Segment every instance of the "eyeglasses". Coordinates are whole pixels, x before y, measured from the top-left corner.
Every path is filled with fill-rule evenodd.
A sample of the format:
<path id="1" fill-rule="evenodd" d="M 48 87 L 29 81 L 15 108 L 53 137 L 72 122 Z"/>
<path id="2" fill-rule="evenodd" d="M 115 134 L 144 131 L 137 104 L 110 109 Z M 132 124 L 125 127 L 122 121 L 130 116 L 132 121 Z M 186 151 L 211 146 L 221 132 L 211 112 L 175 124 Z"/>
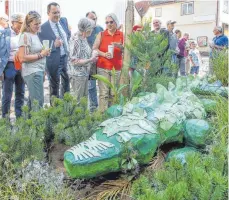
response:
<path id="1" fill-rule="evenodd" d="M 98 19 L 96 18 L 91 19 L 95 21 Z"/>
<path id="2" fill-rule="evenodd" d="M 158 24 L 160 22 L 155 22 L 152 24 Z"/>
<path id="3" fill-rule="evenodd" d="M 110 24 L 108 23 L 112 24 L 115 22 L 113 21 L 108 21 L 104 23 L 108 24 Z"/>
<path id="4" fill-rule="evenodd" d="M 54 12 L 50 12 L 54 15 L 59 14 L 61 13 L 58 11 Z"/>

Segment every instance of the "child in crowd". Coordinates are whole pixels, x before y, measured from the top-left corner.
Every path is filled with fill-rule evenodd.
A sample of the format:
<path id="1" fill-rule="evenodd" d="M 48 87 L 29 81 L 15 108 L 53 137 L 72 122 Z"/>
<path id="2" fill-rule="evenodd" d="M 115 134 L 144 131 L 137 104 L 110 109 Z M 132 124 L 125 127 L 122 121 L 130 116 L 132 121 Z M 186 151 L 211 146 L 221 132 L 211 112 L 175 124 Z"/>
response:
<path id="1" fill-rule="evenodd" d="M 199 73 L 199 67 L 201 63 L 201 58 L 199 50 L 196 48 L 196 44 L 193 40 L 190 44 L 190 48 L 189 55 L 191 70 L 190 69 L 190 74 L 194 75 L 195 78 Z"/>

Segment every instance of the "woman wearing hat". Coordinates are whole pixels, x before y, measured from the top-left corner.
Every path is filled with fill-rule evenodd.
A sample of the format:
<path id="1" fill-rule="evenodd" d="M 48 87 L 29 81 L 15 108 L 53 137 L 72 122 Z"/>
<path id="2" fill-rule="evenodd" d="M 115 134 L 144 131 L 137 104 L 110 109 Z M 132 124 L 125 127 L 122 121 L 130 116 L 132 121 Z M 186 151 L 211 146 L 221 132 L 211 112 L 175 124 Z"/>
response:
<path id="1" fill-rule="evenodd" d="M 119 23 L 117 16 L 113 13 L 107 15 L 105 19 L 106 21 L 106 30 L 97 35 L 97 37 L 93 47 L 94 50 L 97 50 L 99 57 L 98 55 L 97 68 L 97 73 L 107 78 L 109 81 L 114 82 L 117 84 L 119 83 L 120 76 L 123 63 L 122 53 L 124 48 L 123 47 L 124 37 L 123 39 L 123 34 L 124 33 L 119 30 L 118 31 Z M 99 89 L 99 109 L 102 113 L 103 112 L 108 108 L 110 100 L 113 97 L 112 92 L 108 86 L 103 82 L 102 81 L 98 81 Z M 116 79 L 117 80 L 112 80 L 111 70 L 114 68 L 116 71 Z M 112 53 L 112 49 L 113 47 L 113 51 Z M 108 48 L 109 45 L 109 50 Z"/>
<path id="2" fill-rule="evenodd" d="M 72 86 L 75 97 L 76 96 L 78 103 L 80 102 L 80 98 L 83 97 L 88 96 L 88 81 L 91 64 L 97 60 L 97 55 L 95 54 L 92 55 L 92 51 L 87 41 L 87 37 L 89 37 L 90 36 L 95 25 L 95 24 L 91 19 L 87 18 L 83 18 L 79 21 L 78 26 L 78 32 L 75 33 L 70 40 L 70 61 L 69 66 L 70 70 L 71 78 L 70 82 Z"/>

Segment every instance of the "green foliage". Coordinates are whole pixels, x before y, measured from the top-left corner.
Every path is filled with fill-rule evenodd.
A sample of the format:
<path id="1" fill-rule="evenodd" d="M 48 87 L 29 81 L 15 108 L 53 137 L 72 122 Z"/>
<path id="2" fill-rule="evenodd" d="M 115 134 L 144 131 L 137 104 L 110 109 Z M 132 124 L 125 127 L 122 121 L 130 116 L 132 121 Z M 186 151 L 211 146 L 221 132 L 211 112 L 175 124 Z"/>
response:
<path id="1" fill-rule="evenodd" d="M 131 81 L 130 79 L 131 83 L 130 94 L 130 99 L 132 99 L 135 94 L 135 93 L 140 86 L 140 83 L 141 85 L 143 79 L 140 73 L 135 70 L 134 71 L 132 74 Z"/>
<path id="2" fill-rule="evenodd" d="M 20 119 L 16 121 L 15 125 L 12 127 L 7 119 L 1 119 L 0 122 L 0 152 L 9 155 L 11 159 L 15 166 L 20 166 L 23 161 L 34 159 L 40 160 L 44 158 L 43 147 L 43 142 L 44 136 L 42 132 L 40 132 L 38 127 L 35 127 L 31 119 L 20 118 Z M 25 116 L 27 115 L 25 112 Z"/>
<path id="3" fill-rule="evenodd" d="M 226 49 L 224 49 L 220 51 L 214 51 L 213 54 L 213 59 L 211 60 L 213 67 L 213 71 L 218 81 L 219 79 L 225 87 L 226 86 L 228 85 L 228 50 Z"/>
<path id="4" fill-rule="evenodd" d="M 58 192 L 58 194 L 54 191 L 56 191 L 55 187 L 55 183 L 49 183 L 49 185 L 53 186 L 48 190 L 44 189 L 44 185 L 38 184 L 38 180 L 28 181 L 24 179 L 17 174 L 19 171 L 15 168 L 8 155 L 0 152 L 0 199 L 2 200 L 6 200 L 10 199 L 15 200 L 31 200 L 36 199 L 45 200 L 49 199 L 64 200 L 71 200 L 75 199 L 73 192 L 70 188 L 66 188 L 64 185 Z"/>
<path id="5" fill-rule="evenodd" d="M 160 78 L 163 79 L 168 75 L 177 74 L 178 70 L 176 65 L 172 64 L 171 59 L 172 52 L 170 50 L 166 51 L 165 50 L 168 44 L 168 40 L 161 34 L 154 34 L 151 30 L 149 23 L 147 22 L 144 26 L 143 31 L 134 33 L 129 36 L 130 41 L 130 45 L 127 44 L 127 47 L 130 52 L 132 57 L 136 60 L 135 63 L 136 70 L 144 77 L 144 80 L 139 91 L 147 92 L 151 92 L 155 84 L 155 82 L 158 83 L 154 78 L 158 79 L 163 73 L 163 77 Z M 168 67 L 168 72 L 162 70 L 162 67 Z"/>
<path id="6" fill-rule="evenodd" d="M 95 131 L 97 127 L 100 123 L 106 119 L 106 116 L 102 114 L 98 111 L 90 113 L 88 109 L 87 99 L 82 97 L 78 105 L 76 99 L 69 94 L 65 94 L 64 98 L 63 100 L 55 98 L 53 100 L 53 107 L 49 107 L 49 108 L 32 113 L 31 120 L 36 123 L 36 126 L 41 127 L 40 130 L 42 130 L 45 137 L 45 141 L 50 143 L 54 138 L 56 142 L 65 144 L 71 146 L 75 145 L 89 138 Z"/>
<path id="7" fill-rule="evenodd" d="M 185 199 L 189 200 L 198 199 L 208 200 L 210 199 L 227 200 L 227 177 L 222 175 L 223 174 L 214 167 L 218 164 L 214 162 L 213 157 L 207 156 L 202 156 L 202 157 L 198 154 L 187 155 L 187 162 L 184 167 L 179 160 L 173 159 L 168 163 L 165 164 L 165 168 L 152 173 L 152 177 L 141 176 L 140 178 L 133 183 L 132 190 L 132 195 L 135 199 L 142 200 L 148 199 L 167 200 L 181 200 Z"/>
<path id="8" fill-rule="evenodd" d="M 215 96 L 214 98 L 217 102 L 215 113 L 209 118 L 210 123 L 214 125 L 214 129 L 212 129 L 211 138 L 212 143 L 206 147 L 205 154 L 195 153 L 187 155 L 185 164 L 182 164 L 181 161 L 174 158 L 169 161 L 171 162 L 164 163 L 164 167 L 159 170 L 147 171 L 135 181 L 132 186 L 131 192 L 133 199 L 144 200 L 150 199 L 165 200 L 191 200 L 195 199 L 206 200 L 224 200 L 228 199 L 228 177 L 227 149 L 228 143 L 227 139 L 228 135 L 228 100 L 220 96 Z"/>
<path id="9" fill-rule="evenodd" d="M 137 151 L 135 150 L 134 149 L 131 143 L 126 143 L 124 147 L 124 150 L 122 155 L 121 164 L 122 171 L 126 173 L 127 171 L 132 170 L 133 170 L 133 173 L 137 174 L 138 172 L 139 167 L 138 163 L 136 159 L 137 155 Z"/>
<path id="10" fill-rule="evenodd" d="M 8 119 L 0 119 L 0 152 L 7 154 L 11 159 L 13 164 L 18 167 L 24 162 L 28 162 L 31 160 L 43 160 L 45 157 L 44 149 L 48 150 L 49 145 L 53 140 L 57 142 L 72 146 L 89 138 L 93 134 L 100 123 L 106 119 L 106 116 L 98 112 L 90 113 L 87 107 L 88 106 L 86 98 L 82 98 L 80 103 L 78 106 L 76 101 L 70 94 L 66 94 L 63 100 L 55 98 L 53 100 L 53 106 L 38 110 L 35 105 L 30 112 L 27 106 L 23 106 L 23 116 L 17 120 L 14 125 L 11 125 Z"/>
<path id="11" fill-rule="evenodd" d="M 56 194 L 54 191 L 44 192 L 43 187 L 44 186 L 39 185 L 36 181 L 23 183 L 22 184 L 20 189 L 15 186 L 15 185 L 9 183 L 13 180 L 8 179 L 8 184 L 6 184 L 3 182 L 0 183 L 0 199 L 4 200 L 8 199 L 17 200 L 32 200 L 36 199 L 43 200 L 51 199 L 60 200 L 73 200 L 76 198 L 75 197 L 72 191 L 69 190 L 72 190 L 68 188 L 64 188 L 61 192 L 60 194 Z"/>
<path id="12" fill-rule="evenodd" d="M 162 75 L 153 77 L 147 81 L 146 90 L 148 92 L 155 92 L 153 93 L 157 92 L 156 84 L 160 84 L 164 86 L 165 88 L 169 88 L 168 87 L 169 82 L 172 82 L 174 85 L 176 81 L 176 78 L 167 76 L 163 74 Z"/>
<path id="13" fill-rule="evenodd" d="M 123 105 L 125 103 L 123 102 L 122 101 L 123 96 L 122 93 L 123 89 L 127 87 L 129 85 L 125 84 L 117 85 L 116 81 L 117 77 L 116 76 L 116 72 L 114 68 L 111 71 L 112 80 L 114 81 L 111 81 L 107 79 L 107 78 L 101 75 L 93 75 L 93 77 L 106 84 L 111 90 L 113 94 L 113 99 L 108 100 L 112 102 L 112 104 L 119 104 Z"/>

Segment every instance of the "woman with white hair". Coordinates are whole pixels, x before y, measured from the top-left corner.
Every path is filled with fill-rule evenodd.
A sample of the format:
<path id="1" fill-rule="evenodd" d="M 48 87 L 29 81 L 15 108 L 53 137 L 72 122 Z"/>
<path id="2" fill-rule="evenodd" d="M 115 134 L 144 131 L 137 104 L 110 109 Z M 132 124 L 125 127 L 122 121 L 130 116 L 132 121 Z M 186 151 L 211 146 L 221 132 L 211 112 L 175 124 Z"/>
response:
<path id="1" fill-rule="evenodd" d="M 97 65 L 97 73 L 105 77 L 110 81 L 113 83 L 114 81 L 118 86 L 119 82 L 120 76 L 123 63 L 123 57 L 122 59 L 124 37 L 123 34 L 124 33 L 117 29 L 120 26 L 117 17 L 114 13 L 113 13 L 106 15 L 106 30 L 97 35 L 97 37 L 93 47 L 93 49 L 97 51 L 99 56 L 98 58 Z M 102 113 L 103 112 L 110 106 L 111 99 L 113 95 L 111 90 L 110 89 L 104 82 L 100 81 L 98 81 L 99 89 L 99 109 Z M 116 80 L 112 80 L 111 70 L 114 68 L 116 72 Z"/>
<path id="2" fill-rule="evenodd" d="M 12 15 L 11 15 L 10 19 L 11 23 L 11 27 L 9 27 L 10 32 L 10 36 L 8 41 L 9 45 L 6 44 L 9 53 L 7 56 L 7 62 L 4 69 L 3 73 L 4 77 L 3 84 L 2 110 L 2 117 L 6 117 L 6 115 L 8 115 L 10 111 L 11 100 L 13 91 L 13 87 L 15 84 L 15 113 L 17 118 L 21 116 L 22 112 L 22 108 L 24 101 L 25 85 L 20 70 L 15 69 L 15 66 L 14 59 L 16 51 L 18 51 L 19 33 L 25 17 L 25 15 L 21 13 L 16 13 Z"/>
<path id="3" fill-rule="evenodd" d="M 97 60 L 97 55 L 95 54 L 92 55 L 92 51 L 87 41 L 87 37 L 89 37 L 90 36 L 95 25 L 94 21 L 88 18 L 83 18 L 79 21 L 78 26 L 78 32 L 75 33 L 71 38 L 69 44 L 70 42 L 70 50 L 69 61 L 70 59 L 69 65 L 71 77 L 70 82 L 71 83 L 74 94 L 76 97 L 79 104 L 81 98 L 83 97 L 87 97 L 88 95 L 88 81 L 91 64 Z"/>

